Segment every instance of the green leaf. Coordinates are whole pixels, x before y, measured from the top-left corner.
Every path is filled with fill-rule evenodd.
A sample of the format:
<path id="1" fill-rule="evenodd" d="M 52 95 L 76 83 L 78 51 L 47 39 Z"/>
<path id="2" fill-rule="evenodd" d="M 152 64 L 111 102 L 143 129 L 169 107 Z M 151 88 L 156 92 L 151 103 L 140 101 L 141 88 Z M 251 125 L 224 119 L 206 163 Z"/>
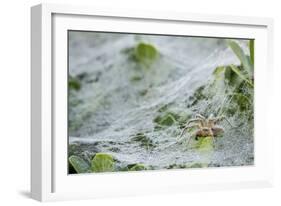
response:
<path id="1" fill-rule="evenodd" d="M 79 81 L 77 81 L 79 80 L 71 76 L 69 76 L 68 85 L 70 90 L 71 89 L 76 90 L 77 91 L 81 89 L 81 85 Z"/>
<path id="2" fill-rule="evenodd" d="M 97 153 L 93 159 L 92 158 L 91 166 L 91 170 L 94 172 L 110 172 L 114 171 L 114 161 L 112 156 L 108 154 L 104 153 Z"/>
<path id="3" fill-rule="evenodd" d="M 69 162 L 73 167 L 77 173 L 87 173 L 91 172 L 90 169 L 90 165 L 85 161 L 81 158 L 77 156 L 73 155 L 69 157 Z"/>
<path id="4" fill-rule="evenodd" d="M 130 171 L 136 171 L 147 170 L 146 166 L 142 164 L 138 164 L 134 165 L 131 169 L 130 167 Z"/>
<path id="5" fill-rule="evenodd" d="M 213 151 L 213 141 L 212 137 L 201 137 L 200 136 L 199 141 L 196 146 L 200 151 L 201 152 L 209 152 Z"/>
<path id="6" fill-rule="evenodd" d="M 166 115 L 168 116 L 163 117 L 161 121 L 160 120 L 160 125 L 170 126 L 174 124 L 175 122 L 176 124 L 176 121 L 173 115 L 171 114 Z"/>
<path id="7" fill-rule="evenodd" d="M 206 167 L 210 164 L 214 151 L 214 146 L 213 137 L 207 136 L 209 137 L 198 137 L 199 141 L 197 142 L 195 146 L 197 153 L 200 157 L 200 161 L 198 162 L 202 167 Z"/>
<path id="8" fill-rule="evenodd" d="M 214 70 L 213 75 L 215 75 L 216 79 L 220 79 L 222 75 L 225 71 L 225 67 L 223 66 L 219 66 Z"/>
<path id="9" fill-rule="evenodd" d="M 139 43 L 135 49 L 135 56 L 137 60 L 144 64 L 148 66 L 150 64 L 156 59 L 158 55 L 158 51 L 157 50 L 153 45 L 145 43 Z"/>
<path id="10" fill-rule="evenodd" d="M 249 59 L 240 46 L 234 41 L 228 41 L 228 43 L 231 48 L 236 55 L 247 72 L 249 76 L 252 76 L 253 71 L 252 73 L 253 66 L 249 60 Z"/>
<path id="11" fill-rule="evenodd" d="M 172 112 L 165 112 L 167 113 L 161 114 L 154 119 L 154 122 L 162 126 L 170 126 L 176 123 L 177 123 L 177 121 L 180 117 L 179 115 Z"/>
<path id="12" fill-rule="evenodd" d="M 254 65 L 254 39 L 251 39 L 249 42 L 250 57 L 252 65 Z"/>
<path id="13" fill-rule="evenodd" d="M 254 87 L 253 83 L 250 81 L 252 80 L 250 80 L 243 74 L 242 73 L 235 65 L 230 65 L 230 66 L 232 70 L 233 71 L 243 80 L 247 82 L 251 87 Z"/>

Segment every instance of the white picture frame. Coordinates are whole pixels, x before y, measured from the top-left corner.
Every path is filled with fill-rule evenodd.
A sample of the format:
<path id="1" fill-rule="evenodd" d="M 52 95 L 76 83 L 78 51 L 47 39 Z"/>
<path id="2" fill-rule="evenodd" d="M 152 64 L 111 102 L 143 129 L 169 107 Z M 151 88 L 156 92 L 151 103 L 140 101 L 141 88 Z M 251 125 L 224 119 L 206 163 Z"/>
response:
<path id="1" fill-rule="evenodd" d="M 49 4 L 41 4 L 31 8 L 31 68 L 32 78 L 31 92 L 32 96 L 31 103 L 32 112 L 31 117 L 31 197 L 37 200 L 42 201 L 77 199 L 158 193 L 166 193 L 196 191 L 207 191 L 215 189 L 229 189 L 273 186 L 273 140 L 274 134 L 270 130 L 268 121 L 271 104 L 269 91 L 272 86 L 270 79 L 273 75 L 273 23 L 272 19 L 266 18 L 192 14 L 184 13 L 164 13 L 144 11 L 123 10 L 110 8 L 93 8 L 89 7 Z M 111 31 L 122 32 L 175 34 L 201 36 L 256 38 L 255 70 L 255 165 L 251 167 L 234 167 L 222 168 L 156 171 L 129 173 L 92 174 L 71 176 L 67 175 L 66 152 L 67 130 L 65 105 L 67 98 L 66 87 L 57 82 L 66 82 L 67 69 L 65 71 L 67 57 L 65 33 L 69 29 Z"/>

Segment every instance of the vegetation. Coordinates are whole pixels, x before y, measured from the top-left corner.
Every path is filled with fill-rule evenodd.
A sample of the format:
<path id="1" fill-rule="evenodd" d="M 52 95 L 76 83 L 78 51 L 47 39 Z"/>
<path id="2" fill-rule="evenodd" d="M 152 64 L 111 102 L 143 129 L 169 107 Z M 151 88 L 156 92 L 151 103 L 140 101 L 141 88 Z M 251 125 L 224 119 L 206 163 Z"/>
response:
<path id="1" fill-rule="evenodd" d="M 140 66 L 145 68 L 149 68 L 158 58 L 160 55 L 157 49 L 154 45 L 148 43 L 142 42 L 138 42 L 135 47 L 131 48 L 124 49 L 122 52 L 129 56 L 129 59 L 134 61 Z M 131 81 L 137 81 L 141 79 L 140 77 L 132 77 Z"/>
<path id="2" fill-rule="evenodd" d="M 79 80 L 77 79 L 79 78 L 74 78 L 73 76 L 69 76 L 68 85 L 70 90 L 74 90 L 77 91 L 81 89 L 81 84 Z"/>
<path id="3" fill-rule="evenodd" d="M 239 59 L 241 63 L 239 66 L 233 65 L 224 66 L 220 66 L 215 69 L 214 74 L 218 79 L 222 75 L 224 75 L 224 78 L 226 82 L 232 86 L 235 84 L 239 86 L 240 84 L 245 82 L 249 86 L 253 88 L 254 86 L 253 82 L 254 78 L 253 76 L 254 72 L 254 63 L 253 65 L 254 59 L 254 52 L 253 47 L 254 43 L 253 40 L 250 40 L 249 47 L 250 52 L 250 56 L 246 55 L 243 51 L 241 47 L 235 42 L 233 41 L 229 41 L 228 43 L 230 47 Z"/>
<path id="4" fill-rule="evenodd" d="M 161 114 L 154 119 L 154 122 L 158 124 L 160 126 L 170 126 L 176 123 L 177 123 L 178 115 L 170 112 L 166 112 L 168 113 Z"/>
<path id="5" fill-rule="evenodd" d="M 253 123 L 254 107 L 253 103 L 254 95 L 254 40 L 249 40 L 248 51 L 245 52 L 243 48 L 235 40 L 227 40 L 227 44 L 239 61 L 239 64 L 221 65 L 213 69 L 213 77 L 211 81 L 205 83 L 194 90 L 193 94 L 182 102 L 185 108 L 181 108 L 181 111 L 173 110 L 173 103 L 165 103 L 164 106 L 157 110 L 157 104 L 152 114 L 156 114 L 152 119 L 152 132 L 159 132 L 167 131 L 167 134 L 177 137 L 188 120 L 199 110 L 210 110 L 208 111 L 199 111 L 208 116 L 214 111 L 214 116 L 219 116 L 223 115 L 229 117 L 244 114 L 249 122 Z M 82 151 L 78 153 L 69 153 L 69 173 L 93 173 L 123 171 L 138 171 L 152 169 L 156 169 L 149 165 L 145 165 L 138 163 L 129 164 L 126 162 L 120 162 L 110 154 L 97 152 L 93 152 L 94 155 L 87 159 L 81 155 Z M 200 161 L 195 161 L 188 164 L 172 164 L 164 167 L 168 169 L 175 168 L 192 168 L 207 167 L 210 163 L 212 155 L 215 149 L 213 138 L 205 135 L 204 137 L 200 137 L 192 138 L 190 148 L 201 158 Z M 126 51 L 133 62 L 130 63 L 137 68 L 150 68 L 160 56 L 160 53 L 154 45 L 141 42 Z M 149 153 L 153 151 L 161 141 L 156 140 L 150 135 L 151 131 L 144 130 L 140 130 L 127 137 L 125 144 L 131 144 L 144 152 Z M 144 73 L 151 75 L 149 71 L 156 71 L 154 70 L 136 70 L 129 75 L 129 83 L 139 86 L 146 83 L 146 77 Z M 81 87 L 81 80 L 86 77 L 76 77 L 70 76 L 68 84 L 71 95 L 77 95 Z M 76 122 L 69 121 L 69 127 L 70 131 L 75 130 L 80 127 L 83 122 L 87 117 L 86 113 Z M 112 145 L 103 147 L 103 142 L 101 148 L 106 148 L 106 150 L 100 150 L 116 153 L 122 151 L 123 148 L 110 143 Z M 147 88 L 137 87 L 138 97 L 149 96 L 150 94 L 148 89 L 151 89 L 151 83 Z M 188 128 L 187 133 L 193 134 L 197 128 Z M 214 102 L 216 95 L 223 95 L 225 98 L 218 98 L 220 101 Z M 208 103 L 208 106 L 200 107 L 202 103 Z M 77 105 L 81 102 L 72 102 L 73 105 Z M 108 124 L 103 124 L 104 128 L 107 128 Z M 106 105 L 96 101 L 101 105 Z M 221 99 L 224 102 L 220 103 Z"/>
<path id="6" fill-rule="evenodd" d="M 147 167 L 145 165 L 141 164 L 136 164 L 128 170 L 133 171 L 138 171 L 147 170 Z"/>
<path id="7" fill-rule="evenodd" d="M 114 171 L 114 161 L 112 156 L 108 154 L 102 153 L 97 153 L 93 159 L 91 163 L 91 171 L 96 172 L 110 172 Z"/>
<path id="8" fill-rule="evenodd" d="M 146 43 L 141 42 L 135 47 L 134 54 L 136 60 L 142 64 L 143 64 L 148 67 L 149 66 L 155 61 L 158 56 L 158 52 L 156 48 L 153 45 Z"/>
<path id="9" fill-rule="evenodd" d="M 144 133 L 138 133 L 132 137 L 132 141 L 139 143 L 141 147 L 142 147 L 148 150 L 149 149 L 151 149 L 155 147 L 155 146 L 152 140 L 147 137 Z"/>
<path id="10" fill-rule="evenodd" d="M 93 159 L 89 163 L 84 159 L 78 156 L 74 155 L 73 155 L 69 157 L 69 171 L 71 174 L 76 173 L 80 174 L 81 173 L 96 173 L 104 172 L 125 171 L 136 171 L 147 170 L 146 166 L 142 164 L 132 164 L 132 165 L 121 168 L 116 166 L 115 161 L 112 155 L 104 153 L 96 153 Z"/>
<path id="11" fill-rule="evenodd" d="M 253 113 L 254 84 L 254 40 L 250 40 L 248 45 L 250 56 L 245 54 L 245 53 L 242 49 L 236 42 L 232 41 L 227 41 L 230 47 L 240 61 L 240 65 L 234 65 L 220 66 L 215 69 L 213 73 L 215 77 L 215 83 L 222 81 L 224 81 L 225 87 L 223 87 L 224 93 L 227 94 L 226 103 L 223 109 L 221 112 L 225 111 L 227 113 L 231 115 L 235 112 L 238 107 L 240 112 L 248 112 L 249 119 L 252 119 Z"/>
<path id="12" fill-rule="evenodd" d="M 81 158 L 77 156 L 73 156 L 75 155 L 69 157 L 69 162 L 71 166 L 72 166 L 77 173 L 86 173 L 91 172 L 89 164 L 84 160 Z"/>

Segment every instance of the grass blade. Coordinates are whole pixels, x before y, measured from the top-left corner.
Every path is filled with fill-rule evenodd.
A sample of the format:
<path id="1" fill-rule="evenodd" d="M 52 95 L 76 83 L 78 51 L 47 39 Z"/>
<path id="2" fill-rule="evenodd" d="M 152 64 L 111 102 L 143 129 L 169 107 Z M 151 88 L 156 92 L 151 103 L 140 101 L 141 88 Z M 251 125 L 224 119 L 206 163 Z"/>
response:
<path id="1" fill-rule="evenodd" d="M 252 65 L 254 65 L 254 39 L 251 39 L 249 42 L 250 57 Z"/>
<path id="2" fill-rule="evenodd" d="M 233 71 L 243 80 L 247 82 L 251 87 L 254 87 L 253 83 L 243 74 L 241 72 L 235 65 L 230 65 L 230 66 L 232 70 Z"/>
<path id="3" fill-rule="evenodd" d="M 228 41 L 228 43 L 231 48 L 238 58 L 245 69 L 249 75 L 250 76 L 252 76 L 252 67 L 251 63 L 248 58 L 247 56 L 242 49 L 236 42 L 232 41 Z"/>

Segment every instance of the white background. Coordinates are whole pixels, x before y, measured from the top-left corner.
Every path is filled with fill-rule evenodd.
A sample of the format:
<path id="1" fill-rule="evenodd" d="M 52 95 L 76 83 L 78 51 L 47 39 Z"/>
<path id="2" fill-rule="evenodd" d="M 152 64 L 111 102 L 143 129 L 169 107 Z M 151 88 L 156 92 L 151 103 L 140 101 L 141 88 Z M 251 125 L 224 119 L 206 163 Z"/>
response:
<path id="1" fill-rule="evenodd" d="M 38 205 L 39 203 L 29 198 L 30 148 L 30 44 L 30 6 L 46 1 L 26 0 L 10 0 L 5 2 L 1 2 L 0 23 L 1 27 L 0 38 L 0 66 L 1 76 L 0 83 L 1 93 L 0 110 L 1 129 L 0 136 L 1 140 L 0 151 L 1 156 L 0 167 L 0 197 L 1 205 Z M 190 12 L 195 13 L 236 15 L 273 17 L 275 21 L 274 41 L 275 75 L 274 83 L 275 85 L 275 103 L 276 117 L 272 121 L 272 129 L 276 131 L 275 146 L 275 187 L 270 189 L 253 189 L 230 191 L 221 191 L 194 193 L 173 195 L 161 195 L 137 197 L 117 198 L 93 200 L 88 200 L 68 202 L 48 203 L 46 204 L 73 205 L 81 204 L 86 205 L 153 205 L 225 205 L 229 206 L 236 205 L 281 205 L 281 186 L 280 182 L 281 172 L 281 130 L 278 131 L 281 113 L 278 107 L 281 103 L 281 94 L 280 90 L 281 78 L 281 68 L 279 47 L 281 47 L 281 18 L 280 7 L 277 0 L 262 0 L 258 1 L 234 0 L 229 1 L 223 0 L 195 0 L 191 1 L 185 0 L 182 1 L 178 0 L 104 0 L 100 1 L 94 0 L 60 0 L 47 2 L 80 4 L 96 6 L 100 5 L 112 7 L 132 8 L 142 10 Z"/>

